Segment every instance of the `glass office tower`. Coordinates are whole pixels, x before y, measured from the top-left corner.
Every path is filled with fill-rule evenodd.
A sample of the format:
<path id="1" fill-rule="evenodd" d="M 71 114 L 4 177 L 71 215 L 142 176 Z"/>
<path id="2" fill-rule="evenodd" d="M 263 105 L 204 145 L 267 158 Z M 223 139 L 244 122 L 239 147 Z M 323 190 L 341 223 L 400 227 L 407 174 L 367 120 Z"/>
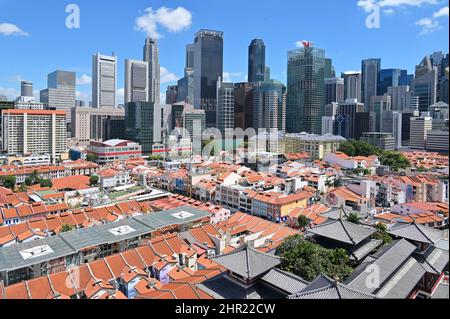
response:
<path id="1" fill-rule="evenodd" d="M 265 79 L 265 73 L 266 69 L 265 60 L 265 45 L 262 39 L 255 39 L 251 41 L 249 46 L 248 69 L 248 82 L 252 83 L 253 82 L 263 82 Z"/>
<path id="2" fill-rule="evenodd" d="M 326 64 L 325 51 L 321 49 L 313 47 L 307 41 L 303 48 L 298 48 L 288 52 L 287 98 L 286 119 L 286 130 L 290 133 L 297 133 L 304 132 L 317 134 L 321 134 L 321 121 L 324 113 L 325 99 L 325 74 L 331 74 L 330 70 L 326 70 Z"/>

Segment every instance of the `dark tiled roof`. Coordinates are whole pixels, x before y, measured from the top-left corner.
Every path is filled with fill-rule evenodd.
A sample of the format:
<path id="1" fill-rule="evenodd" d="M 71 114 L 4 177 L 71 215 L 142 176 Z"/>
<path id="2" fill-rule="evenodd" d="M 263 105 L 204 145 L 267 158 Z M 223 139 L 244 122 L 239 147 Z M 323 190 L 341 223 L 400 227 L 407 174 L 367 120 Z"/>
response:
<path id="1" fill-rule="evenodd" d="M 356 290 L 351 288 L 344 284 L 338 282 L 324 275 L 322 275 L 317 278 L 307 287 L 303 290 L 293 295 L 289 296 L 289 299 L 374 299 L 377 298 L 373 295 Z"/>
<path id="2" fill-rule="evenodd" d="M 422 243 L 435 244 L 443 238 L 443 232 L 430 227 L 428 227 L 414 223 L 408 224 L 401 223 L 397 223 L 391 227 L 388 231 L 391 235 Z"/>
<path id="3" fill-rule="evenodd" d="M 312 228 L 308 231 L 311 233 L 323 237 L 333 239 L 333 240 L 352 245 L 357 245 L 377 231 L 374 228 L 357 224 L 352 223 L 342 219 L 337 219 Z"/>
<path id="4" fill-rule="evenodd" d="M 231 253 L 214 258 L 213 260 L 227 269 L 232 272 L 247 279 L 251 279 L 259 276 L 279 265 L 281 262 L 280 258 L 269 254 L 263 253 L 247 245 Z"/>
<path id="5" fill-rule="evenodd" d="M 307 281 L 293 274 L 281 270 L 276 268 L 274 268 L 267 273 L 262 279 L 264 282 L 268 283 L 273 286 L 290 294 L 293 294 L 302 290 L 307 287 L 308 283 Z"/>

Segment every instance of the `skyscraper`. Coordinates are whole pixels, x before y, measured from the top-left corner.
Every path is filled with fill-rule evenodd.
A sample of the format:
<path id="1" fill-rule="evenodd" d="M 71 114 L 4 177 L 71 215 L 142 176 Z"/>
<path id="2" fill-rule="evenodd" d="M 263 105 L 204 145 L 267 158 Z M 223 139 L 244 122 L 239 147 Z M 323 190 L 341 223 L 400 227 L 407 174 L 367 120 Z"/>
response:
<path id="1" fill-rule="evenodd" d="M 357 99 L 358 102 L 362 102 L 361 93 L 361 72 L 348 71 L 342 73 L 341 76 L 344 80 L 344 100 L 351 99 Z"/>
<path id="2" fill-rule="evenodd" d="M 175 85 L 173 86 L 168 86 L 166 90 L 166 97 L 165 104 L 173 104 L 177 102 L 178 88 L 179 87 Z"/>
<path id="3" fill-rule="evenodd" d="M 391 97 L 386 94 L 382 96 L 372 96 L 370 106 L 370 132 L 381 132 L 382 123 L 382 113 L 385 111 L 391 111 Z"/>
<path id="4" fill-rule="evenodd" d="M 222 82 L 220 78 L 217 84 L 217 99 L 216 126 L 221 132 L 223 137 L 231 136 L 234 128 L 234 104 L 235 106 L 234 98 L 234 83 L 228 83 Z"/>
<path id="5" fill-rule="evenodd" d="M 392 110 L 395 111 L 400 111 L 411 108 L 411 101 L 412 93 L 409 86 L 405 86 L 401 85 L 401 86 L 392 87 L 388 87 L 387 95 L 391 96 Z"/>
<path id="6" fill-rule="evenodd" d="M 437 82 L 438 78 L 437 69 L 433 67 L 431 61 L 429 57 L 425 57 L 420 64 L 416 66 L 416 73 L 415 78 L 412 84 L 412 90 L 415 96 L 419 97 L 419 112 L 427 112 L 429 107 L 436 102 L 437 96 Z"/>
<path id="7" fill-rule="evenodd" d="M 33 86 L 32 82 L 26 81 L 21 81 L 21 96 L 26 97 L 33 97 Z"/>
<path id="8" fill-rule="evenodd" d="M 177 87 L 177 97 L 176 102 L 186 102 L 193 105 L 194 93 L 194 64 L 195 50 L 194 44 L 188 44 L 186 47 L 186 58 L 184 72 L 184 77 L 178 80 Z"/>
<path id="9" fill-rule="evenodd" d="M 253 89 L 255 85 L 254 83 L 243 82 L 241 83 L 236 83 L 234 92 L 235 108 L 235 128 L 241 128 L 244 130 L 248 128 L 253 127 Z"/>
<path id="10" fill-rule="evenodd" d="M 210 30 L 203 29 L 195 34 L 194 51 L 194 108 L 205 110 L 206 116 L 206 127 L 214 127 L 216 123 L 217 88 L 217 81 L 219 77 L 223 78 L 223 32 Z"/>
<path id="11" fill-rule="evenodd" d="M 75 107 L 76 91 L 76 77 L 75 72 L 63 71 L 58 70 L 49 74 L 47 78 L 48 84 L 48 88 L 40 92 L 40 99 L 41 103 L 47 104 L 49 108 L 53 108 L 57 110 L 61 110 L 66 112 L 67 118 L 67 123 L 71 123 L 71 109 Z M 70 127 L 67 128 L 70 130 Z"/>
<path id="12" fill-rule="evenodd" d="M 141 145 L 143 154 L 151 154 L 153 150 L 153 145 L 161 142 L 162 139 L 161 134 L 161 107 L 153 102 L 131 102 L 125 104 L 125 135 L 127 139 L 137 142 Z"/>
<path id="13" fill-rule="evenodd" d="M 395 69 L 384 69 L 380 70 L 378 86 L 377 95 L 381 96 L 387 93 L 388 87 L 394 87 L 399 86 L 410 85 L 413 79 L 413 75 L 408 75 L 407 70 Z"/>
<path id="14" fill-rule="evenodd" d="M 399 149 L 402 145 L 402 113 L 397 111 L 383 111 L 381 117 L 381 126 L 380 131 L 383 133 L 391 133 L 395 140 L 395 147 Z"/>
<path id="15" fill-rule="evenodd" d="M 266 66 L 265 63 L 265 45 L 262 39 L 255 39 L 251 41 L 248 49 L 249 53 L 248 60 L 248 82 L 263 82 L 265 79 Z"/>
<path id="16" fill-rule="evenodd" d="M 109 107 L 116 107 L 116 85 L 117 63 L 117 58 L 115 55 L 111 56 L 102 55 L 99 53 L 93 55 L 92 72 L 92 108 Z"/>
<path id="17" fill-rule="evenodd" d="M 345 79 L 332 77 L 333 78 L 326 78 L 325 81 L 325 105 L 327 105 L 333 102 L 343 102 L 344 100 L 344 80 Z"/>
<path id="18" fill-rule="evenodd" d="M 149 87 L 148 84 L 149 77 L 148 76 L 148 63 L 143 61 L 129 60 L 128 58 L 125 62 L 125 93 L 124 102 L 126 103 L 130 102 L 147 101 L 149 97 L 148 92 Z"/>
<path id="19" fill-rule="evenodd" d="M 263 82 L 253 90 L 253 103 L 254 113 L 253 117 L 255 130 L 264 129 L 270 132 L 285 131 L 286 125 L 286 88 L 280 81 L 273 80 Z"/>
<path id="20" fill-rule="evenodd" d="M 379 74 L 381 66 L 381 59 L 367 59 L 362 61 L 362 68 L 361 97 L 367 111 L 370 105 L 371 97 L 377 95 L 377 91 L 379 79 Z"/>
<path id="21" fill-rule="evenodd" d="M 304 41 L 304 47 L 295 49 L 288 52 L 287 96 L 286 121 L 286 130 L 290 133 L 299 133 L 304 132 L 316 134 L 321 134 L 321 124 L 325 103 L 325 85 L 324 81 L 326 72 L 325 51 L 321 49 L 313 47 L 311 42 Z"/>
<path id="22" fill-rule="evenodd" d="M 159 50 L 157 44 L 157 40 L 150 38 L 146 38 L 145 43 L 143 50 L 143 60 L 148 63 L 148 87 L 149 85 L 148 94 L 148 102 L 152 102 L 160 106 L 160 75 L 159 54 Z"/>

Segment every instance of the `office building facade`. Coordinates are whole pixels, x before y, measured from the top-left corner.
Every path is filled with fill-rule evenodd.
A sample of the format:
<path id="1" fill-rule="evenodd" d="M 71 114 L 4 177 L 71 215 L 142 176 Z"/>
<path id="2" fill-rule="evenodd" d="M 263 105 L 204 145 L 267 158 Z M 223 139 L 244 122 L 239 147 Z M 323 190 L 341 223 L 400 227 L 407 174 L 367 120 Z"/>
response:
<path id="1" fill-rule="evenodd" d="M 265 63 L 265 45 L 262 39 L 253 39 L 250 44 L 248 50 L 248 82 L 263 82 L 265 79 L 266 66 Z"/>
<path id="2" fill-rule="evenodd" d="M 149 95 L 148 96 L 149 87 L 148 64 L 147 62 L 127 59 L 125 61 L 125 84 L 124 101 L 125 103 L 143 101 L 148 101 Z"/>
<path id="3" fill-rule="evenodd" d="M 367 59 L 362 61 L 362 66 L 361 71 L 362 69 L 361 86 L 361 97 L 367 112 L 369 109 L 372 96 L 377 96 L 377 92 L 379 80 L 379 74 L 381 67 L 381 59 Z"/>
<path id="4" fill-rule="evenodd" d="M 116 107 L 116 87 L 117 65 L 117 57 L 104 55 L 98 53 L 93 55 L 92 62 L 92 108 L 111 107 Z"/>
<path id="5" fill-rule="evenodd" d="M 154 103 L 157 105 L 160 105 L 160 72 L 159 55 L 159 51 L 156 39 L 146 38 L 145 43 L 143 50 L 143 59 L 148 65 L 148 98 L 146 101 Z"/>

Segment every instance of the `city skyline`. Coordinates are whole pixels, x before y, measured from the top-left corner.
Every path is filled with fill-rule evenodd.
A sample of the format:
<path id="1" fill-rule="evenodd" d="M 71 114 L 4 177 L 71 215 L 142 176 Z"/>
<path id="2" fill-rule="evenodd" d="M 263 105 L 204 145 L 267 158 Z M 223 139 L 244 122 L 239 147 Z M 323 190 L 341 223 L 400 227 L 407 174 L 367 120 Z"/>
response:
<path id="1" fill-rule="evenodd" d="M 124 59 L 141 59 L 141 47 L 145 37 L 153 32 L 158 34 L 159 57 L 161 66 L 161 95 L 165 92 L 167 86 L 176 84 L 176 80 L 182 78 L 185 65 L 185 48 L 198 30 L 205 28 L 224 31 L 224 81 L 244 82 L 247 76 L 248 46 L 253 38 L 261 38 L 266 43 L 266 65 L 271 68 L 273 78 L 286 84 L 287 51 L 295 49 L 297 41 L 305 38 L 314 42 L 316 46 L 325 49 L 327 58 L 331 58 L 338 74 L 345 71 L 360 70 L 361 60 L 369 58 L 381 58 L 381 68 L 394 68 L 407 69 L 410 74 L 423 57 L 435 51 L 448 50 L 448 29 L 445 17 L 448 13 L 448 1 L 416 1 L 421 7 L 410 5 L 411 1 L 401 1 L 403 6 L 382 7 L 380 29 L 368 29 L 364 23 L 369 13 L 363 9 L 363 1 L 352 1 L 339 7 L 331 1 L 326 1 L 330 12 L 344 12 L 341 16 L 325 12 L 310 15 L 304 14 L 296 21 L 294 12 L 283 12 L 286 17 L 277 22 L 277 28 L 285 31 L 282 37 L 269 25 L 280 8 L 271 8 L 268 3 L 261 3 L 257 8 L 251 3 L 242 5 L 242 9 L 236 12 L 236 19 L 250 8 L 262 13 L 257 32 L 244 30 L 226 19 L 220 19 L 214 14 L 208 16 L 201 4 L 182 1 L 154 1 L 151 12 L 147 8 L 151 5 L 143 1 L 135 1 L 125 9 L 123 5 L 113 3 L 105 14 L 113 23 L 103 19 L 101 24 L 95 24 L 96 13 L 101 9 L 103 2 L 93 3 L 78 1 L 81 21 L 80 29 L 67 29 L 64 24 L 67 15 L 64 4 L 48 7 L 43 13 L 38 7 L 21 9 L 21 16 L 15 14 L 17 3 L 9 1 L 0 1 L 1 12 L 7 12 L 8 17 L 0 16 L 0 42 L 5 49 L 0 54 L 0 58 L 5 59 L 9 56 L 18 57 L 4 65 L 0 79 L 0 93 L 10 98 L 20 95 L 20 79 L 33 82 L 35 93 L 46 87 L 46 75 L 55 70 L 75 71 L 77 76 L 77 99 L 90 100 L 92 80 L 90 61 L 92 55 L 98 52 L 105 54 L 115 53 L 118 58 L 117 91 L 117 103 L 123 103 L 124 78 Z M 361 41 L 345 41 L 344 37 L 331 37 L 325 26 L 334 21 L 334 32 L 353 32 Z M 29 54 L 29 50 L 37 45 L 36 41 L 48 48 L 34 54 L 34 59 L 20 57 Z M 295 3 L 289 5 L 299 9 L 312 12 L 317 4 Z M 32 13 L 41 15 L 43 23 L 38 24 L 27 18 Z M 428 28 L 418 25 L 418 20 L 433 17 Z M 222 8 L 221 17 L 231 16 L 230 9 Z M 176 25 L 163 17 L 177 17 Z M 156 21 L 156 30 L 148 26 L 150 21 Z M 95 31 L 103 37 L 87 37 Z M 252 23 L 253 19 L 250 15 L 247 22 Z M 207 5 L 212 8 L 217 5 L 213 3 Z M 58 37 L 58 47 L 53 40 Z M 386 44 L 380 46 L 379 40 Z M 10 27 L 15 25 L 19 30 Z"/>

